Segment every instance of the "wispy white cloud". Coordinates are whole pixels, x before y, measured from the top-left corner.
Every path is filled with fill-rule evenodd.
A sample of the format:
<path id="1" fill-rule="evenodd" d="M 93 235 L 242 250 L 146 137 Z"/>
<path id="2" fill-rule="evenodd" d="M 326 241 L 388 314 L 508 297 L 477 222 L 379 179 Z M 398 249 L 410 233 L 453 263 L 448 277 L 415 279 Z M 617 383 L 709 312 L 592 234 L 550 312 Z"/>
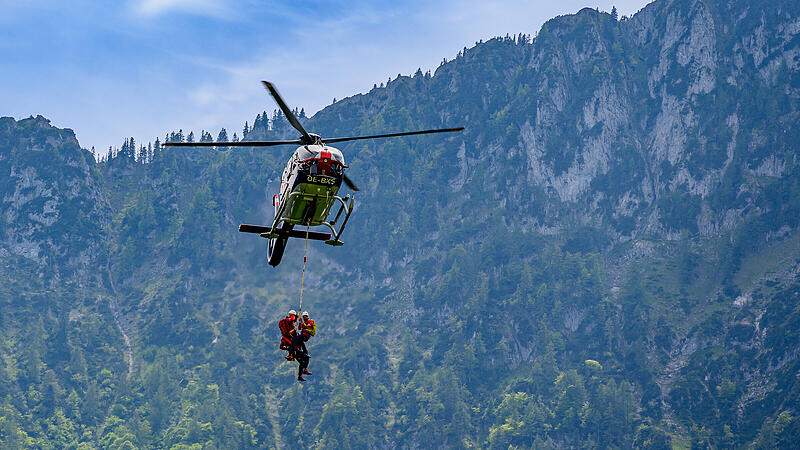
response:
<path id="1" fill-rule="evenodd" d="M 140 15 L 149 17 L 162 15 L 171 12 L 178 12 L 222 18 L 228 18 L 231 14 L 230 2 L 223 0 L 136 0 L 132 2 L 133 10 Z"/>

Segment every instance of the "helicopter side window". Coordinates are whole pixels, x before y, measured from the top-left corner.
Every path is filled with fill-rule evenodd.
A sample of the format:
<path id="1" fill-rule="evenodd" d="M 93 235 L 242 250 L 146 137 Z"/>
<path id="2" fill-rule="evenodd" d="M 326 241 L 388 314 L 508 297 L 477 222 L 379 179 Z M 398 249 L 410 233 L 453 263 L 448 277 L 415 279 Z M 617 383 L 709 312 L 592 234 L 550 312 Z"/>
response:
<path id="1" fill-rule="evenodd" d="M 318 166 L 316 162 L 312 162 L 309 166 L 309 173 L 312 175 L 316 175 L 318 171 Z"/>

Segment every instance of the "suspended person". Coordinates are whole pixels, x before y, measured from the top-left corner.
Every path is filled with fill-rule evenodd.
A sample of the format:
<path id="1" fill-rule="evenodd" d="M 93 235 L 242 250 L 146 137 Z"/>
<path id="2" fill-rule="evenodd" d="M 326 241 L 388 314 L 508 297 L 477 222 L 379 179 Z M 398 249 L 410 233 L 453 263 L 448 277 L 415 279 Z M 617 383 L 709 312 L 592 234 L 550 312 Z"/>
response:
<path id="1" fill-rule="evenodd" d="M 316 334 L 316 325 L 312 318 L 311 320 L 307 311 L 304 311 L 301 316 L 302 320 L 300 324 L 300 333 L 292 340 L 292 345 L 296 347 L 295 356 L 297 359 L 299 364 L 298 375 L 298 381 L 306 381 L 301 375 L 311 375 L 312 373 L 307 369 L 310 361 L 310 357 L 306 348 L 305 344 L 310 338 Z"/>
<path id="2" fill-rule="evenodd" d="M 294 359 L 292 354 L 293 352 L 293 340 L 298 334 L 295 328 L 295 324 L 297 320 L 297 314 L 295 310 L 289 310 L 287 317 L 280 320 L 278 325 L 282 336 L 279 348 L 283 350 L 289 350 L 289 354 L 285 358 L 290 361 Z"/>
<path id="3" fill-rule="evenodd" d="M 298 326 L 300 333 L 292 339 L 292 343 L 290 347 L 290 353 L 296 348 L 304 353 L 309 354 L 305 344 L 310 338 L 316 334 L 316 326 L 314 321 L 310 319 L 307 311 L 304 311 L 301 316 L 301 321 Z"/>
<path id="4" fill-rule="evenodd" d="M 308 354 L 305 344 L 310 338 L 316 334 L 317 328 L 314 320 L 309 318 L 309 313 L 306 311 L 304 311 L 301 316 L 300 331 L 299 339 L 302 349 Z"/>
<path id="5" fill-rule="evenodd" d="M 290 355 L 297 353 L 295 350 L 302 352 L 308 356 L 308 351 L 305 344 L 310 338 L 316 334 L 316 326 L 314 321 L 310 319 L 307 311 L 304 311 L 301 316 L 302 320 L 299 325 L 300 331 L 292 340 L 289 350 Z M 310 372 L 306 372 L 306 374 L 310 374 Z"/>
<path id="6" fill-rule="evenodd" d="M 309 341 L 310 337 L 315 336 L 317 329 L 316 325 L 313 319 L 309 319 L 309 314 L 306 310 L 302 314 L 301 332 L 304 337 L 304 342 Z"/>

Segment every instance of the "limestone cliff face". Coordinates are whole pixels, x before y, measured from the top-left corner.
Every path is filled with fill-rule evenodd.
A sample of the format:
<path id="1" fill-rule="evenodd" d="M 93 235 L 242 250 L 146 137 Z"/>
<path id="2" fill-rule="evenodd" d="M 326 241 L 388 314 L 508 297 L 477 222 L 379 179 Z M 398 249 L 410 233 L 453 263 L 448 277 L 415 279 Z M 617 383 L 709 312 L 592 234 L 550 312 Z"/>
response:
<path id="1" fill-rule="evenodd" d="M 80 148 L 72 130 L 53 127 L 47 119 L 39 116 L 18 121 L 8 117 L 0 118 L 0 223 L 2 227 L 0 238 L 0 257 L 20 256 L 33 261 L 39 266 L 42 274 L 52 274 L 58 279 L 84 280 L 101 260 L 110 216 L 99 180 L 99 175 L 92 154 Z"/>
<path id="2" fill-rule="evenodd" d="M 757 202 L 752 195 L 759 191 L 760 177 L 784 178 L 788 168 L 798 166 L 791 135 L 798 118 L 798 57 L 800 39 L 789 31 L 798 28 L 797 4 L 778 2 L 768 9 L 747 2 L 667 1 L 650 4 L 632 18 L 616 22 L 591 10 L 549 22 L 532 42 L 531 78 L 539 80 L 536 114 L 522 124 L 520 147 L 528 151 L 529 181 L 553 188 L 558 201 L 581 209 L 587 217 L 610 222 L 621 236 L 646 232 L 668 236 L 682 228 L 708 235 L 729 227 Z M 724 201 L 714 201 L 731 183 L 738 186 Z M 571 136 L 573 143 L 554 143 L 553 135 Z M 682 202 L 682 214 L 676 214 L 673 202 Z M 632 230 L 622 224 L 633 219 Z"/>

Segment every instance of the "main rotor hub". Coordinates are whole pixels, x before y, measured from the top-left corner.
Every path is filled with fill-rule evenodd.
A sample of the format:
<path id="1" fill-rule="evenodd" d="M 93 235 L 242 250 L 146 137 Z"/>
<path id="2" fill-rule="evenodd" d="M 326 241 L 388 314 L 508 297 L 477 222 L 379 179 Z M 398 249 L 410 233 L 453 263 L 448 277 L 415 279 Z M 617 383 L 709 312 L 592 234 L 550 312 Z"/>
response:
<path id="1" fill-rule="evenodd" d="M 308 133 L 308 138 L 305 137 L 307 136 L 301 136 L 301 141 L 302 145 L 323 145 L 322 139 L 320 135 L 312 133 Z"/>

